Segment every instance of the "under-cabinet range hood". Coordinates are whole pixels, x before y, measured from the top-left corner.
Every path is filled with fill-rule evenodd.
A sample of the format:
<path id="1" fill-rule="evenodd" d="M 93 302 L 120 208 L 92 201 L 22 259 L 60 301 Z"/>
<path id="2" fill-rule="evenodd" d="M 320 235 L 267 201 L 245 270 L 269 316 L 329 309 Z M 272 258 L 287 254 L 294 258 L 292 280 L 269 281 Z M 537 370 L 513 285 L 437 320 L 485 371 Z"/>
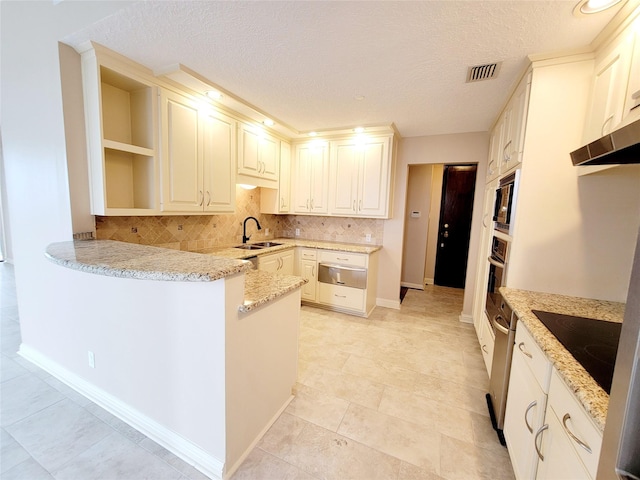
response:
<path id="1" fill-rule="evenodd" d="M 640 120 L 637 120 L 609 134 L 570 153 L 573 166 L 586 165 L 638 164 L 640 164 Z"/>

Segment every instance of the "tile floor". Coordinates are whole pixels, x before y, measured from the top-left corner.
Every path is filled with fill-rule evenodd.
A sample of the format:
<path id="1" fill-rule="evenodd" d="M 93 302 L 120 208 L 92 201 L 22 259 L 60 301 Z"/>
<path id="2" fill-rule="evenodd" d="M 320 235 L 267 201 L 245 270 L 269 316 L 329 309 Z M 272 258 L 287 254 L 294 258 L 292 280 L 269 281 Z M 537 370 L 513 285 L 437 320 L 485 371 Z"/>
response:
<path id="1" fill-rule="evenodd" d="M 424 292 L 409 290 L 400 311 L 377 308 L 368 320 L 306 307 L 301 310 L 299 377 L 296 397 L 239 468 L 231 480 L 284 479 L 401 479 L 513 479 L 513 473 L 506 449 L 499 444 L 486 411 L 485 394 L 489 383 L 473 328 L 457 321 L 462 305 L 462 290 L 431 286 Z M 198 480 L 207 478 L 174 455 L 17 355 L 20 337 L 12 266 L 0 263 L 1 349 L 0 419 L 1 435 L 0 479 L 71 479 L 153 479 Z"/>

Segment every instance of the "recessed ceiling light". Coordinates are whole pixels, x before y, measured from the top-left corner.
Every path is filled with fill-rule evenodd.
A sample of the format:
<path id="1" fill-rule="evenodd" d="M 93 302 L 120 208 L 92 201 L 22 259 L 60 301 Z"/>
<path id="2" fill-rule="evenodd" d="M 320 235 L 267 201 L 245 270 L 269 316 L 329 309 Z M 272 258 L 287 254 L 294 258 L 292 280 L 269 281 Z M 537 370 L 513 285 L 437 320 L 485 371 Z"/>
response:
<path id="1" fill-rule="evenodd" d="M 579 16 L 583 14 L 592 14 L 600 12 L 612 7 L 622 0 L 581 0 L 576 6 L 573 11 L 574 15 Z"/>
<path id="2" fill-rule="evenodd" d="M 268 119 L 264 119 L 262 123 L 267 126 L 272 126 L 276 123 L 272 120 L 267 118 Z"/>
<path id="3" fill-rule="evenodd" d="M 317 132 L 313 131 L 312 131 L 307 134 L 311 137 L 316 137 L 318 135 Z"/>
<path id="4" fill-rule="evenodd" d="M 217 100 L 221 100 L 223 97 L 223 95 L 219 92 L 215 90 L 209 90 L 205 92 L 206 96 L 207 96 L 212 99 Z"/>
<path id="5" fill-rule="evenodd" d="M 357 127 L 352 130 L 356 133 L 362 133 L 364 132 L 364 128 L 362 127 Z"/>

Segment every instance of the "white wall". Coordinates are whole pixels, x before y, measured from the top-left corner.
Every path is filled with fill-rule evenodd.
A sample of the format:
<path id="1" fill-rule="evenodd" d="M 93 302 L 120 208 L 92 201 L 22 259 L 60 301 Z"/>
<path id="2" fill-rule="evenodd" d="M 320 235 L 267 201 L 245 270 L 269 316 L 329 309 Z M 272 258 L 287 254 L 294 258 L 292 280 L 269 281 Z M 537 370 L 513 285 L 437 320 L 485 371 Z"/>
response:
<path id="1" fill-rule="evenodd" d="M 49 320 L 48 306 L 42 302 L 45 292 L 65 288 L 53 279 L 44 275 L 44 249 L 50 242 L 71 239 L 72 233 L 60 76 L 58 39 L 127 6 L 131 2 L 61 2 L 55 5 L 50 1 L 4 1 L 0 3 L 1 38 L 1 92 L 3 151 L 9 213 L 20 317 L 23 324 L 38 324 Z"/>
<path id="2" fill-rule="evenodd" d="M 430 222 L 432 173 L 433 167 L 429 165 L 409 165 L 407 196 L 405 214 L 405 231 L 403 253 L 402 285 L 413 288 L 424 288 L 424 281 L 426 257 L 427 236 Z M 415 211 L 420 213 L 420 217 L 412 217 L 411 213 Z"/>
<path id="3" fill-rule="evenodd" d="M 534 66 L 529 113 L 513 243 L 509 263 L 507 285 L 514 288 L 623 302 L 626 298 L 635 243 L 640 225 L 640 165 L 621 167 L 582 177 L 578 176 L 578 168 L 572 166 L 568 152 L 580 147 L 593 66 L 592 61 L 579 61 L 561 65 Z"/>
<path id="4" fill-rule="evenodd" d="M 378 280 L 378 305 L 399 308 L 399 290 L 401 278 L 402 254 L 406 200 L 408 166 L 412 164 L 449 164 L 478 163 L 476 190 L 472 223 L 468 265 L 475 265 L 477 260 L 484 191 L 484 183 L 489 137 L 487 132 L 470 133 L 406 138 L 400 141 L 396 169 L 395 192 L 393 218 L 385 222 L 383 248 L 380 253 L 380 271 L 385 272 Z M 475 268 L 468 268 L 462 316 L 466 320 L 471 321 Z"/>

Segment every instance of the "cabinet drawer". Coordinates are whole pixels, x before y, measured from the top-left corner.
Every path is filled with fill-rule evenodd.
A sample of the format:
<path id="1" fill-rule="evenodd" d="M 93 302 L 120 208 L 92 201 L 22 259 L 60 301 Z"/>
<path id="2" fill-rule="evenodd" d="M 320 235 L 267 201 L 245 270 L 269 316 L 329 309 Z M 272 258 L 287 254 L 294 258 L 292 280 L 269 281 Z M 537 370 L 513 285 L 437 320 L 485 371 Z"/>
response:
<path id="1" fill-rule="evenodd" d="M 532 337 L 528 330 L 520 322 L 516 329 L 514 355 L 517 355 L 523 359 L 525 364 L 527 364 L 543 391 L 548 394 L 552 367 L 551 363 Z"/>
<path id="2" fill-rule="evenodd" d="M 319 254 L 319 261 L 327 263 L 333 263 L 337 264 L 366 267 L 367 263 L 368 255 L 364 254 L 342 252 L 338 251 L 330 251 L 322 250 Z"/>
<path id="3" fill-rule="evenodd" d="M 299 250 L 299 258 L 302 260 L 316 260 L 317 258 L 317 250 L 315 249 L 308 249 L 304 248 Z"/>
<path id="4" fill-rule="evenodd" d="M 487 371 L 490 376 L 491 373 L 492 361 L 495 341 L 493 331 L 489 324 L 489 320 L 485 313 L 483 313 L 481 322 L 482 322 L 481 328 L 480 345 L 481 350 Z"/>
<path id="5" fill-rule="evenodd" d="M 602 436 L 582 406 L 561 378 L 555 369 L 552 374 L 548 400 L 550 406 L 562 426 L 563 433 L 568 437 L 572 446 L 585 466 L 592 478 L 596 477 L 597 469 L 602 441 Z M 591 454 L 578 443 L 578 440 L 590 447 Z M 571 433 L 578 439 L 572 438 Z"/>
<path id="6" fill-rule="evenodd" d="M 362 311 L 364 310 L 365 290 L 335 285 L 320 283 L 319 286 L 319 299 L 320 303 L 348 309 Z"/>

